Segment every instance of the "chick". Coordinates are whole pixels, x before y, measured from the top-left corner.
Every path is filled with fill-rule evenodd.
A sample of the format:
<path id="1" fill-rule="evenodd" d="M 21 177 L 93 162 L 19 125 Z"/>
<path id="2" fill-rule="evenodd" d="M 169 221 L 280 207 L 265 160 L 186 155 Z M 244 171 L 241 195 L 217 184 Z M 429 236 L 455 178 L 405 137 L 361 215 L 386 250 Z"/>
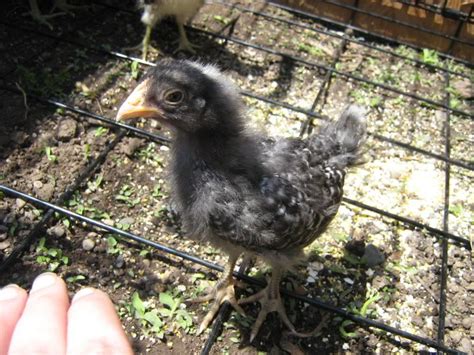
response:
<path id="1" fill-rule="evenodd" d="M 208 241 L 229 255 L 228 263 L 214 290 L 200 300 L 215 300 L 197 332 L 202 332 L 212 321 L 222 303 L 228 300 L 238 312 L 244 314 L 241 304 L 259 301 L 262 307 L 251 332 L 251 342 L 256 336 L 268 313 L 277 311 L 286 326 L 296 335 L 300 335 L 288 318 L 280 296 L 279 285 L 283 273 L 303 260 L 303 249 L 323 233 L 336 214 L 341 202 L 346 167 L 357 164 L 366 134 L 366 124 L 361 110 L 354 106 L 347 108 L 339 119 L 326 125 L 316 134 L 305 139 L 293 138 L 271 138 L 249 131 L 239 91 L 226 77 L 213 66 L 189 61 L 163 60 L 152 68 L 119 109 L 117 119 L 144 117 L 155 119 L 172 129 L 174 137 L 170 174 L 174 200 L 185 230 L 192 237 L 200 241 Z M 236 300 L 232 274 L 237 260 L 241 254 L 260 257 L 272 267 L 272 277 L 264 289 L 246 299 Z"/>
<path id="2" fill-rule="evenodd" d="M 178 49 L 175 51 L 185 50 L 195 54 L 193 46 L 188 39 L 184 28 L 184 24 L 195 15 L 204 2 L 204 0 L 139 0 L 139 5 L 143 10 L 141 21 L 146 25 L 146 31 L 142 42 L 138 47 L 142 48 L 142 57 L 145 61 L 150 43 L 150 38 L 153 27 L 163 18 L 171 16 L 174 16 L 177 23 L 180 36 Z"/>

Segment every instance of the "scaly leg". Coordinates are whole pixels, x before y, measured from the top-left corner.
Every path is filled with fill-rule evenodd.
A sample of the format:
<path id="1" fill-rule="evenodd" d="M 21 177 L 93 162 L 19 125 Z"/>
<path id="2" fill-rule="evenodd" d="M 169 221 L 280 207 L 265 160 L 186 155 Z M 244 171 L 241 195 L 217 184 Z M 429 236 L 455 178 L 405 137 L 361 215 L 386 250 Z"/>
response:
<path id="1" fill-rule="evenodd" d="M 187 51 L 191 53 L 191 54 L 195 54 L 197 52 L 194 48 L 199 46 L 194 45 L 188 40 L 185 29 L 184 28 L 184 24 L 182 20 L 177 18 L 176 20 L 178 27 L 180 36 L 178 49 L 174 51 L 175 53 L 179 51 Z"/>
<path id="2" fill-rule="evenodd" d="M 131 47 L 124 48 L 125 51 L 130 51 L 141 50 L 142 52 L 142 59 L 145 61 L 148 53 L 148 49 L 150 48 L 158 52 L 160 51 L 150 45 L 150 41 L 152 29 L 152 25 L 146 25 L 146 30 L 142 42 L 135 46 Z"/>
<path id="3" fill-rule="evenodd" d="M 250 337 L 250 342 L 252 342 L 258 333 L 260 328 L 265 320 L 268 313 L 276 311 L 279 315 L 283 322 L 290 330 L 293 335 L 304 337 L 306 334 L 298 333 L 293 325 L 290 321 L 286 313 L 280 294 L 279 286 L 282 275 L 282 269 L 275 265 L 272 270 L 272 276 L 267 286 L 257 293 L 244 299 L 239 300 L 238 304 L 244 304 L 259 301 L 261 305 L 261 309 L 252 329 Z"/>
<path id="4" fill-rule="evenodd" d="M 235 281 L 232 274 L 237 260 L 238 260 L 239 254 L 231 254 L 221 277 L 217 282 L 215 287 L 208 295 L 192 300 L 192 302 L 204 302 L 214 300 L 214 301 L 205 317 L 203 319 L 197 332 L 198 335 L 202 333 L 210 324 L 218 312 L 222 304 L 227 301 L 233 306 L 236 311 L 245 316 L 244 310 L 239 305 L 235 297 L 234 283 Z"/>

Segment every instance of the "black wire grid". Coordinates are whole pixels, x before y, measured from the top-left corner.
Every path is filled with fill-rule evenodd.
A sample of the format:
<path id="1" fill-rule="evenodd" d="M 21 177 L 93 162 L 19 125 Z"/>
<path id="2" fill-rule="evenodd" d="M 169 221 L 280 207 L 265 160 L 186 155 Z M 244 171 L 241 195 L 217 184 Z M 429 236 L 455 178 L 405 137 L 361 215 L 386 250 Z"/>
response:
<path id="1" fill-rule="evenodd" d="M 444 162 L 445 176 L 443 228 L 439 229 L 431 226 L 345 197 L 344 202 L 405 224 L 413 228 L 424 230 L 440 239 L 442 251 L 438 332 L 435 340 L 410 333 L 371 319 L 355 315 L 345 310 L 320 301 L 283 290 L 283 294 L 355 322 L 365 327 L 372 327 L 435 349 L 439 352 L 455 354 L 460 352 L 444 345 L 446 307 L 448 246 L 451 242 L 471 251 L 470 239 L 448 232 L 450 177 L 451 165 L 474 172 L 474 164 L 450 158 L 450 115 L 455 114 L 468 119 L 474 119 L 472 113 L 450 107 L 450 95 L 447 90 L 443 101 L 437 101 L 336 69 L 338 63 L 347 43 L 355 43 L 377 51 L 383 52 L 397 58 L 443 72 L 445 89 L 449 86 L 450 75 L 469 78 L 466 74 L 456 72 L 446 67 L 422 62 L 418 59 L 405 56 L 385 47 L 378 47 L 367 42 L 360 37 L 366 35 L 386 43 L 400 44 L 400 42 L 372 33 L 349 24 L 345 24 L 281 5 L 269 4 L 312 21 L 345 30 L 344 34 L 284 18 L 262 11 L 256 11 L 241 5 L 220 3 L 237 10 L 328 35 L 342 40 L 330 65 L 325 65 L 278 51 L 231 36 L 238 17 L 226 27 L 228 34 L 214 33 L 191 27 L 187 29 L 210 37 L 224 40 L 224 45 L 229 42 L 279 56 L 291 61 L 323 71 L 324 77 L 310 110 L 304 109 L 243 90 L 242 95 L 273 105 L 286 108 L 296 112 L 304 113 L 308 117 L 301 129 L 301 134 L 310 133 L 312 118 L 327 119 L 314 110 L 327 91 L 331 80 L 336 77 L 340 77 L 398 94 L 441 109 L 445 116 L 445 151 L 443 155 L 434 153 L 379 134 L 371 133 L 374 139 Z M 105 148 L 77 177 L 73 183 L 52 203 L 44 201 L 10 187 L 0 184 L 0 190 L 7 195 L 23 199 L 47 211 L 27 236 L 12 251 L 0 265 L 0 272 L 11 266 L 36 238 L 56 212 L 65 216 L 170 254 L 217 271 L 222 272 L 223 267 L 132 233 L 118 229 L 61 207 L 101 165 L 110 151 L 128 134 L 136 135 L 167 146 L 170 142 L 168 138 L 145 131 L 49 98 L 27 95 L 32 99 L 53 107 L 60 108 L 114 127 L 118 130 L 117 136 Z M 117 52 L 84 43 L 70 38 L 66 32 L 58 36 L 35 29 L 26 28 L 2 18 L 0 23 L 5 26 L 13 27 L 27 34 L 55 40 L 51 47 L 59 43 L 68 43 L 83 49 L 129 61 L 136 61 L 144 65 L 151 66 L 155 64 Z M 451 39 L 451 49 L 456 42 L 473 46 L 473 43 L 457 38 L 464 25 L 474 22 L 472 10 L 468 14 L 446 8 L 447 0 L 440 7 L 420 1 L 405 1 L 401 1 L 460 21 L 459 26 L 454 35 L 437 34 L 424 29 L 420 30 Z M 220 310 L 201 354 L 208 354 L 221 331 L 223 323 L 230 313 L 230 306 L 226 305 Z M 251 284 L 262 286 L 262 282 L 244 274 L 244 265 L 234 275 Z M 135 13 L 127 9 L 115 7 L 99 1 L 93 1 L 98 5 L 114 11 Z M 472 69 L 472 64 L 453 57 L 448 52 L 439 56 L 465 65 Z M 353 10 L 353 16 L 360 12 L 356 7 L 340 4 L 331 0 L 322 1 Z M 19 94 L 23 94 L 11 85 L 2 85 L 0 89 Z M 406 43 L 402 44 L 414 49 L 421 49 Z M 387 19 L 405 26 L 414 27 L 393 20 Z M 3 78 L 7 77 L 12 71 L 3 74 Z M 379 15 L 363 13 L 369 15 L 379 17 Z"/>

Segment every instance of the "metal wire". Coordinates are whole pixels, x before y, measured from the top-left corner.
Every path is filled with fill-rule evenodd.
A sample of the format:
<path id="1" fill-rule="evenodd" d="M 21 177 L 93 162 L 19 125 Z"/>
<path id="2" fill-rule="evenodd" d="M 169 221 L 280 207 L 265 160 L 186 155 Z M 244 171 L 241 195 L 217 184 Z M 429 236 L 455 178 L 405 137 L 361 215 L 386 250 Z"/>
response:
<path id="1" fill-rule="evenodd" d="M 363 14 L 372 17 L 386 21 L 422 32 L 430 34 L 439 37 L 451 40 L 452 41 L 464 44 L 471 46 L 474 46 L 474 43 L 470 42 L 466 40 L 451 36 L 444 33 L 431 30 L 409 23 L 392 18 L 376 13 L 372 13 L 366 10 L 357 7 L 352 5 L 346 4 L 332 0 L 322 0 L 323 2 Z"/>
<path id="2" fill-rule="evenodd" d="M 352 199 L 344 197 L 342 201 L 360 208 L 368 210 L 381 215 L 398 221 L 419 229 L 425 230 L 433 234 L 442 238 L 446 238 L 456 242 L 466 248 L 470 250 L 471 246 L 470 241 L 467 239 L 414 220 L 388 212 L 373 206 L 368 205 Z M 161 144 L 169 145 L 171 141 L 169 138 L 150 133 L 132 126 L 127 125 L 117 121 L 111 120 L 99 115 L 95 114 L 76 108 L 70 106 L 55 100 L 43 99 L 36 96 L 31 97 L 41 102 L 47 103 L 66 110 L 86 116 L 99 121 L 104 122 L 110 125 L 125 129 L 131 133 L 146 137 Z M 0 86 L 0 89 L 9 90 L 13 92 L 20 93 L 17 89 L 13 89 L 8 87 L 4 87 Z"/>
<path id="3" fill-rule="evenodd" d="M 443 155 L 437 154 L 385 136 L 375 133 L 369 133 L 369 135 L 373 136 L 375 139 L 395 145 L 415 152 L 423 154 L 442 161 L 448 161 L 452 164 L 469 170 L 474 171 L 474 164 L 465 162 L 451 158 L 447 158 Z M 53 35 L 16 26 L 19 29 L 43 36 L 51 37 L 63 42 L 76 45 L 91 51 L 95 51 L 126 60 L 139 62 L 141 64 L 149 66 L 154 66 L 155 64 L 132 56 L 98 47 L 90 46 L 77 41 L 54 36 Z M 297 112 L 302 113 L 310 117 L 326 120 L 330 119 L 329 118 L 313 111 L 288 104 L 246 91 L 241 91 L 242 95 L 277 106 L 285 108 Z M 121 126 L 135 131 L 143 136 L 149 136 L 150 138 L 159 140 L 165 138 L 151 134 L 145 131 L 136 128 L 132 126 L 127 126 L 123 124 Z M 79 110 L 78 112 L 82 112 L 90 117 L 101 117 L 94 114 Z M 5 87 L 6 90 L 20 92 L 16 89 Z M 42 98 L 43 102 L 50 100 Z M 104 122 L 110 123 L 106 118 Z M 63 105 L 58 102 L 58 104 Z"/>
<path id="4" fill-rule="evenodd" d="M 73 196 L 74 191 L 76 191 L 86 179 L 92 175 L 105 159 L 108 154 L 121 140 L 125 136 L 127 132 L 123 130 L 118 133 L 116 138 L 109 144 L 106 147 L 97 157 L 97 158 L 90 162 L 83 172 L 79 174 L 73 183 L 68 187 L 64 191 L 55 202 L 56 205 L 62 204 Z M 0 263 L 0 272 L 4 271 L 7 268 L 27 249 L 32 242 L 43 230 L 45 224 L 53 217 L 55 209 L 48 209 L 44 216 L 41 219 L 32 229 L 28 235 L 16 246 L 2 263 Z M 4 187 L 0 184 L 0 190 Z"/>
<path id="5" fill-rule="evenodd" d="M 408 6 L 416 7 L 422 9 L 427 10 L 436 14 L 439 14 L 449 18 L 467 20 L 470 22 L 474 21 L 471 17 L 470 13 L 462 12 L 464 11 L 454 9 L 447 7 L 448 1 L 446 0 L 444 1 L 443 6 L 440 7 L 436 4 L 431 4 L 424 1 L 420 2 L 419 0 L 416 0 L 414 4 L 412 0 L 396 0 L 399 2 L 404 4 Z"/>
<path id="6" fill-rule="evenodd" d="M 398 53 L 396 51 L 373 45 L 365 41 L 359 40 L 331 31 L 320 29 L 317 27 L 298 22 L 261 11 L 254 10 L 241 6 L 233 4 L 222 3 L 222 5 L 237 9 L 242 12 L 246 12 L 258 16 L 287 24 L 293 27 L 297 27 L 314 32 L 326 35 L 335 38 L 348 41 L 348 42 L 363 46 L 372 50 L 387 54 L 401 59 L 421 65 L 434 70 L 445 71 L 449 72 L 450 74 L 470 79 L 469 75 L 468 75 L 451 70 L 442 66 L 424 62 L 416 58 L 412 58 Z M 346 31 L 351 29 L 347 27 Z"/>
<path id="7" fill-rule="evenodd" d="M 19 191 L 4 185 L 0 185 L 0 191 L 12 196 L 23 199 L 42 208 L 54 210 L 54 211 L 70 218 L 118 235 L 122 237 L 154 248 L 167 253 L 220 272 L 225 268 L 195 256 L 150 240 L 127 231 L 122 230 L 56 205 L 52 204 Z M 440 344 L 432 340 L 412 334 L 371 319 L 355 315 L 343 309 L 336 307 L 313 298 L 310 298 L 296 294 L 285 289 L 279 290 L 283 295 L 294 298 L 308 304 L 333 313 L 356 322 L 366 327 L 374 327 L 402 337 L 434 348 L 452 354 L 459 354 L 460 352 Z M 262 281 L 238 272 L 234 272 L 234 276 L 250 284 L 262 287 L 264 284 Z"/>
<path id="8" fill-rule="evenodd" d="M 446 240 L 443 240 L 441 244 L 441 272 L 440 279 L 439 312 L 438 323 L 437 340 L 439 344 L 444 344 L 445 328 L 446 304 L 447 300 L 446 296 L 447 290 L 447 280 L 448 258 L 448 244 Z M 444 210 L 443 211 L 443 231 L 449 231 L 448 223 L 449 219 L 450 181 L 450 164 L 445 162 Z M 450 141 L 451 136 L 450 121 L 450 116 L 449 112 L 445 112 L 446 117 L 445 120 L 445 154 L 449 158 L 451 146 Z M 445 74 L 445 88 L 448 88 L 450 80 L 448 74 Z M 445 102 L 449 102 L 450 98 L 450 93 L 446 90 Z"/>
<path id="9" fill-rule="evenodd" d="M 360 27 L 345 24 L 345 23 L 319 16 L 313 14 L 305 11 L 294 8 L 282 4 L 270 3 L 274 6 L 294 14 L 325 23 L 341 27 L 345 29 L 349 28 L 353 30 L 357 33 L 365 35 L 369 37 L 376 38 L 385 42 L 398 45 L 402 45 L 416 50 L 420 50 L 420 47 L 404 41 L 397 39 L 398 40 L 377 33 L 373 33 Z M 468 61 L 450 55 L 445 53 L 438 53 L 439 57 L 451 60 L 455 62 L 460 63 L 470 68 L 472 68 L 474 65 Z"/>
<path id="10" fill-rule="evenodd" d="M 437 341 L 414 335 L 373 320 L 357 316 L 347 311 L 310 298 L 299 296 L 282 289 L 282 294 L 289 296 L 354 321 L 366 327 L 374 327 L 447 353 L 460 353 L 455 350 L 444 346 L 444 318 L 446 303 L 447 246 L 449 241 L 458 243 L 470 250 L 471 246 L 468 240 L 448 232 L 449 190 L 450 165 L 456 165 L 466 169 L 473 170 L 472 166 L 461 161 L 453 160 L 450 156 L 449 112 L 472 118 L 472 114 L 449 108 L 449 92 L 443 103 L 438 103 L 422 97 L 403 92 L 397 92 L 398 89 L 335 70 L 335 65 L 341 53 L 339 53 L 329 67 L 320 65 L 308 61 L 239 39 L 194 28 L 193 30 L 214 37 L 281 56 L 303 64 L 325 70 L 326 75 L 310 111 L 246 92 L 241 92 L 245 96 L 307 114 L 308 117 L 325 118 L 314 111 L 327 83 L 333 74 L 342 76 L 358 82 L 362 82 L 410 97 L 418 101 L 428 103 L 445 109 L 447 117 L 445 155 L 438 155 L 377 134 L 372 134 L 375 138 L 437 159 L 445 162 L 445 201 L 443 221 L 443 230 L 438 229 L 347 198 L 343 201 L 424 230 L 442 238 L 442 249 L 443 247 L 440 307 L 440 317 Z M 65 104 L 53 99 L 30 96 L 36 100 L 43 103 L 56 106 L 122 129 L 114 141 L 106 147 L 96 160 L 92 161 L 85 170 L 54 204 L 43 201 L 0 184 L 0 190 L 9 195 L 19 197 L 47 209 L 45 216 L 33 229 L 31 233 L 36 229 L 41 230 L 55 211 L 75 219 L 119 235 L 128 239 L 151 246 L 162 251 L 221 272 L 222 267 L 177 250 L 101 223 L 58 206 L 68 199 L 104 160 L 107 154 L 127 132 L 139 135 L 163 144 L 169 144 L 169 138 L 156 135 Z M 102 48 L 88 46 L 73 40 L 42 33 L 4 22 L 8 26 L 14 27 L 60 41 L 128 60 L 136 61 L 146 65 L 153 65 L 153 63 Z M 237 271 L 234 275 L 254 285 L 263 286 L 262 282 Z M 221 325 L 217 324 L 208 339 L 204 350 L 211 348 Z M 446 88 L 449 84 L 449 74 L 467 77 L 463 74 L 459 74 L 446 69 L 434 68 L 445 72 Z M 286 9 L 293 13 L 298 13 L 310 18 L 317 18 L 299 10 Z M 445 58 L 449 58 L 472 67 L 469 63 L 453 58 L 448 55 L 439 55 Z M 7 259 L 10 264 L 21 252 L 17 251 Z M 352 28 L 360 33 L 368 32 L 343 23 L 344 28 Z M 363 44 L 364 42 L 347 37 L 347 41 Z M 404 58 L 418 64 L 425 64 L 416 59 Z M 18 93 L 18 90 L 7 87 L 0 88 Z M 5 262 L 0 266 L 0 270 L 5 269 Z M 458 34 L 461 28 L 462 22 L 455 33 Z M 439 11 L 446 12 L 448 8 L 444 7 Z M 400 58 L 396 53 L 390 53 L 394 56 Z M 225 319 L 225 309 L 221 320 Z M 415 46 L 409 45 L 409 47 L 419 49 Z M 332 20 L 332 24 L 339 24 Z M 396 42 L 387 38 L 392 43 Z M 273 5 L 283 8 L 281 5 Z M 383 39 L 383 36 L 376 36 Z"/>

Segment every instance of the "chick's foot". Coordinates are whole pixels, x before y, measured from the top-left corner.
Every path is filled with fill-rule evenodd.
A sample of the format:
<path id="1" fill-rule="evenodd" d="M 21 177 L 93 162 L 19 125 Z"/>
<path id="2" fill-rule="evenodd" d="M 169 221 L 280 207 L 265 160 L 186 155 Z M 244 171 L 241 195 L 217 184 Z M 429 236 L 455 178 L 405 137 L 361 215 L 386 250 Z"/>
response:
<path id="1" fill-rule="evenodd" d="M 295 328 L 288 317 L 282 301 L 279 289 L 279 284 L 281 275 L 279 270 L 274 270 L 272 277 L 269 283 L 265 288 L 253 295 L 243 299 L 239 300 L 238 304 L 245 304 L 257 301 L 261 304 L 261 309 L 251 331 L 250 338 L 250 343 L 254 340 L 267 316 L 270 312 L 277 312 L 285 325 L 290 329 L 292 335 L 300 337 L 307 337 L 307 334 L 297 332 Z"/>
<path id="2" fill-rule="evenodd" d="M 190 301 L 194 303 L 203 302 L 214 300 L 208 312 L 202 321 L 199 327 L 197 334 L 201 334 L 210 324 L 215 317 L 219 310 L 221 306 L 224 302 L 228 302 L 236 311 L 242 315 L 246 315 L 244 311 L 237 301 L 235 295 L 234 283 L 233 280 L 229 280 L 226 282 L 219 282 L 213 290 L 208 294 Z"/>

